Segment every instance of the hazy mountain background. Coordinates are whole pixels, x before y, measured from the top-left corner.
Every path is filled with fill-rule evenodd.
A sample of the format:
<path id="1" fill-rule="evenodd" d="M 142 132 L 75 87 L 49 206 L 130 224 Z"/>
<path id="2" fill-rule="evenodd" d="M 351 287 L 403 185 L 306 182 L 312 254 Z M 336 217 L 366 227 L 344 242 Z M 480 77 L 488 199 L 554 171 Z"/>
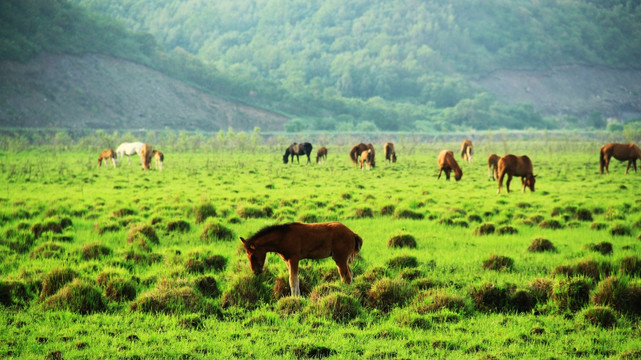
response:
<path id="1" fill-rule="evenodd" d="M 607 121 L 634 124 L 641 122 L 641 8 L 637 0 L 459 0 L 387 1 L 219 0 L 5 0 L 0 5 L 0 125 L 21 127 L 186 129 L 212 131 L 226 128 L 301 131 L 309 130 L 418 131 L 512 128 L 605 128 Z"/>

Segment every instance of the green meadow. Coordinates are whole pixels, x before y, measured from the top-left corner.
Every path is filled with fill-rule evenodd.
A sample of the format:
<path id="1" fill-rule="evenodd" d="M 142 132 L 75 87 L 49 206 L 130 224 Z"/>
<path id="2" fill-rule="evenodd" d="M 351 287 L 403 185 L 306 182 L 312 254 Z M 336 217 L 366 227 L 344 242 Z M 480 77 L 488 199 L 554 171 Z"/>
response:
<path id="1" fill-rule="evenodd" d="M 376 143 L 376 168 L 365 172 L 348 161 L 349 145 L 317 144 L 330 150 L 325 164 L 282 164 L 284 145 L 262 144 L 242 149 L 224 147 L 198 152 L 160 150 L 166 154 L 163 171 L 142 171 L 137 157 L 122 161 L 116 169 L 97 165 L 98 150 L 0 152 L 0 357 L 64 359 L 234 358 L 249 359 L 415 359 L 430 358 L 635 359 L 641 357 L 641 173 L 624 174 L 626 164 L 612 161 L 609 175 L 599 175 L 598 153 L 601 141 L 540 138 L 516 141 L 477 141 L 472 163 L 462 163 L 458 141 L 397 142 L 398 163 L 384 163 L 381 143 Z M 239 240 L 270 224 L 293 222 L 340 221 L 362 237 L 364 246 L 352 266 L 355 276 L 352 285 L 342 284 L 333 259 L 301 261 L 301 298 L 290 298 L 286 264 L 275 254 L 269 254 L 264 274 L 253 276 Z M 537 175 L 536 192 L 521 192 L 520 178 L 513 179 L 510 193 L 497 194 L 497 182 L 488 179 L 487 156 L 491 153 L 529 154 Z M 464 172 L 461 181 L 437 179 L 436 156 L 441 149 L 452 149 Z"/>

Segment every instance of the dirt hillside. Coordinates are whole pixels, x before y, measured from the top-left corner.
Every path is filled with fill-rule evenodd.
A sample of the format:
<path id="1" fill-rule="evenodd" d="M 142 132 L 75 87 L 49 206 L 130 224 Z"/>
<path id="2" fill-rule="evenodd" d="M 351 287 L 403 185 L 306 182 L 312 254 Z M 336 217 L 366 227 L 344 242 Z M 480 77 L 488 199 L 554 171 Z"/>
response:
<path id="1" fill-rule="evenodd" d="M 13 62 L 0 62 L 0 126 L 21 127 L 58 127 L 76 129 L 98 128 L 107 129 L 160 129 L 217 131 L 221 129 L 250 130 L 257 126 L 266 131 L 283 129 L 283 124 L 290 120 L 280 114 L 215 96 L 144 66 L 121 59 L 95 54 L 77 56 L 48 54 L 41 56 L 25 64 Z"/>

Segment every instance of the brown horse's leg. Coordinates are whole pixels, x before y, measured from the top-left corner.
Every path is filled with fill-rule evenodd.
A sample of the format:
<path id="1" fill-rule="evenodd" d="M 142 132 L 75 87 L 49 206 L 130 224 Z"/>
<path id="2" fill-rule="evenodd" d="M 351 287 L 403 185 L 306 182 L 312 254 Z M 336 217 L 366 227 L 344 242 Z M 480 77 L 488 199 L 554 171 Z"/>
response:
<path id="1" fill-rule="evenodd" d="M 287 262 L 289 270 L 289 281 L 291 292 L 291 297 L 301 297 L 300 291 L 299 282 L 299 273 L 298 260 L 291 259 Z"/>
<path id="2" fill-rule="evenodd" d="M 445 170 L 446 176 L 446 180 L 450 180 L 450 177 L 451 169 L 447 169 Z"/>
<path id="3" fill-rule="evenodd" d="M 629 171 L 630 167 L 632 164 L 632 160 L 629 160 L 628 163 L 625 173 L 625 175 L 627 175 Z"/>
<path id="4" fill-rule="evenodd" d="M 512 180 L 512 175 L 508 173 L 508 178 L 506 182 L 506 190 L 508 194 L 510 192 L 509 188 L 510 190 L 510 184 Z"/>
<path id="5" fill-rule="evenodd" d="M 348 284 L 352 284 L 353 274 L 348 265 L 347 260 L 348 259 L 343 259 L 337 260 L 335 259 L 338 268 L 339 274 L 341 277 L 342 281 Z"/>
<path id="6" fill-rule="evenodd" d="M 439 171 L 437 179 L 440 179 L 441 175 L 441 174 L 443 170 L 444 169 L 440 168 Z"/>

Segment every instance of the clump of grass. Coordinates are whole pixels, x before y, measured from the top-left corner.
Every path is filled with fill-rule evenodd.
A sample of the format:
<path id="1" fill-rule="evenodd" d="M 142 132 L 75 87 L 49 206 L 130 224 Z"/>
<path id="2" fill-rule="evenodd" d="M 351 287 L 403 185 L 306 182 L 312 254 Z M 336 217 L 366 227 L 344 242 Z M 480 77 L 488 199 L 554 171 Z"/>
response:
<path id="1" fill-rule="evenodd" d="M 443 309 L 447 309 L 459 313 L 465 313 L 470 312 L 465 301 L 461 296 L 449 294 L 441 290 L 433 291 L 435 290 L 429 290 L 418 294 L 412 302 L 412 308 L 419 314 L 431 313 L 440 311 Z"/>
<path id="2" fill-rule="evenodd" d="M 236 210 L 236 212 L 240 217 L 244 219 L 253 218 L 270 218 L 273 214 L 273 210 L 268 206 L 261 208 L 245 205 L 239 205 Z"/>
<path id="3" fill-rule="evenodd" d="M 380 211 L 381 215 L 386 216 L 393 215 L 395 211 L 395 206 L 390 204 L 391 205 L 386 205 L 382 207 Z"/>
<path id="4" fill-rule="evenodd" d="M 499 235 L 518 234 L 518 230 L 512 226 L 509 225 L 505 225 L 500 227 L 496 230 L 496 233 Z"/>
<path id="5" fill-rule="evenodd" d="M 137 294 L 137 284 L 133 279 L 126 280 L 120 277 L 115 277 L 108 280 L 105 287 L 105 297 L 110 300 L 118 302 L 131 301 L 135 299 Z"/>
<path id="6" fill-rule="evenodd" d="M 607 224 L 598 222 L 593 222 L 590 226 L 591 229 L 596 230 L 603 230 L 607 228 Z"/>
<path id="7" fill-rule="evenodd" d="M 247 309 L 255 309 L 259 307 L 264 303 L 268 303 L 272 296 L 270 289 L 266 286 L 262 280 L 264 276 L 256 276 L 252 275 L 241 275 L 232 280 L 227 291 L 224 292 L 220 301 L 220 305 L 224 308 L 231 307 L 237 307 Z"/>
<path id="8" fill-rule="evenodd" d="M 97 234 L 102 235 L 108 232 L 116 232 L 120 230 L 121 226 L 116 223 L 109 222 L 105 223 L 95 223 L 94 225 L 94 229 L 99 233 Z"/>
<path id="9" fill-rule="evenodd" d="M 190 273 L 203 273 L 205 269 L 204 262 L 196 256 L 195 257 L 191 257 L 186 260 L 184 264 L 185 270 Z"/>
<path id="10" fill-rule="evenodd" d="M 301 344 L 293 347 L 292 352 L 295 358 L 300 359 L 312 359 L 329 357 L 336 354 L 336 351 L 332 349 L 327 347 L 314 344 Z"/>
<path id="11" fill-rule="evenodd" d="M 356 318 L 362 314 L 362 306 L 353 296 L 339 292 L 334 292 L 319 299 L 315 302 L 311 304 L 311 311 L 315 316 L 327 318 L 339 323 L 346 323 Z"/>
<path id="12" fill-rule="evenodd" d="M 230 229 L 218 222 L 212 222 L 207 224 L 206 224 L 201 234 L 200 239 L 205 242 L 210 242 L 218 240 L 226 241 L 230 241 L 236 238 L 234 231 Z"/>
<path id="13" fill-rule="evenodd" d="M 206 271 L 207 270 L 211 270 L 215 272 L 219 272 L 225 270 L 225 269 L 227 265 L 227 258 L 221 255 L 211 255 L 204 258 L 204 263 Z"/>
<path id="14" fill-rule="evenodd" d="M 310 212 L 308 213 L 303 214 L 297 219 L 301 222 L 306 223 L 315 223 L 320 222 L 320 218 L 316 213 Z"/>
<path id="15" fill-rule="evenodd" d="M 121 218 L 123 217 L 135 215 L 137 213 L 133 210 L 128 208 L 122 208 L 112 212 L 112 214 L 114 217 Z"/>
<path id="16" fill-rule="evenodd" d="M 608 329 L 616 325 L 617 321 L 616 314 L 611 308 L 607 307 L 598 306 L 594 306 L 583 310 L 579 316 L 584 319 L 584 321 L 592 325 Z"/>
<path id="17" fill-rule="evenodd" d="M 544 278 L 536 278 L 528 284 L 527 288 L 530 293 L 536 299 L 538 303 L 546 303 L 551 296 L 553 291 L 554 284 L 552 280 Z"/>
<path id="18" fill-rule="evenodd" d="M 411 235 L 406 233 L 402 233 L 397 235 L 392 236 L 388 241 L 387 246 L 391 248 L 401 248 L 405 247 L 412 248 L 416 248 L 417 244 L 415 238 Z"/>
<path id="19" fill-rule="evenodd" d="M 609 275 L 611 271 L 611 264 L 608 262 L 600 262 L 590 259 L 585 259 L 573 265 L 559 265 L 553 272 L 554 275 L 561 274 L 571 277 L 576 276 L 585 276 L 598 281 L 602 275 Z"/>
<path id="20" fill-rule="evenodd" d="M 577 220 L 584 221 L 593 221 L 592 213 L 589 209 L 581 208 L 574 213 L 573 218 Z"/>
<path id="21" fill-rule="evenodd" d="M 170 221 L 166 226 L 166 230 L 168 233 L 173 232 L 188 232 L 190 229 L 190 225 L 187 221 L 181 220 L 176 220 L 174 221 Z"/>
<path id="22" fill-rule="evenodd" d="M 80 279 L 76 279 L 66 285 L 55 294 L 46 299 L 43 306 L 45 310 L 66 310 L 81 314 L 88 314 L 105 311 L 106 309 L 106 301 L 100 289 Z"/>
<path id="23" fill-rule="evenodd" d="M 551 241 L 547 239 L 543 238 L 535 238 L 529 246 L 527 250 L 530 252 L 537 252 L 556 251 L 556 249 Z"/>
<path id="24" fill-rule="evenodd" d="M 410 210 L 411 209 L 397 209 L 394 213 L 393 217 L 397 219 L 407 219 L 420 220 L 425 218 L 424 214 Z"/>
<path id="25" fill-rule="evenodd" d="M 48 242 L 37 247 L 30 253 L 30 258 L 34 259 L 43 258 L 47 259 L 48 258 L 62 258 L 66 251 L 65 248 L 56 243 L 52 242 Z"/>
<path id="26" fill-rule="evenodd" d="M 562 280 L 553 288 L 552 298 L 560 310 L 563 311 L 576 312 L 586 305 L 590 299 L 590 292 L 593 286 L 591 281 L 589 278 L 579 277 L 574 277 Z"/>
<path id="27" fill-rule="evenodd" d="M 414 268 L 410 268 L 408 269 L 403 269 L 399 275 L 399 279 L 400 278 L 404 280 L 408 280 L 411 281 L 419 278 L 423 276 L 422 272 L 419 270 Z"/>
<path id="28" fill-rule="evenodd" d="M 35 296 L 32 287 L 20 281 L 8 281 L 0 280 L 0 304 L 6 307 L 13 306 L 25 307 Z"/>
<path id="29" fill-rule="evenodd" d="M 502 287 L 492 283 L 485 283 L 478 287 L 470 286 L 469 293 L 477 310 L 485 312 L 501 312 L 510 309 L 510 302 L 511 292 L 514 290 L 510 287 L 506 286 Z"/>
<path id="30" fill-rule="evenodd" d="M 299 313 L 304 309 L 306 305 L 306 301 L 302 298 L 298 297 L 291 297 L 287 296 L 289 297 L 284 297 L 280 298 L 276 304 L 275 309 L 276 312 L 281 315 L 289 315 Z"/>
<path id="31" fill-rule="evenodd" d="M 618 311 L 636 315 L 641 315 L 641 288 L 637 285 L 633 284 L 629 284 L 625 278 L 620 278 L 616 276 L 610 276 L 599 283 L 592 297 L 592 301 L 595 305 L 608 306 Z"/>
<path id="32" fill-rule="evenodd" d="M 30 231 L 33 235 L 36 240 L 43 234 L 47 232 L 55 233 L 59 234 L 62 233 L 63 228 L 60 223 L 53 220 L 49 220 L 44 223 L 36 223 L 31 226 Z"/>
<path id="33" fill-rule="evenodd" d="M 372 218 L 373 216 L 373 212 L 371 208 L 367 207 L 362 207 L 364 208 L 358 208 L 355 210 L 355 214 L 354 217 L 357 218 Z"/>
<path id="34" fill-rule="evenodd" d="M 86 244 L 82 247 L 81 254 L 81 258 L 84 260 L 90 260 L 99 259 L 108 256 L 112 254 L 112 250 L 108 247 L 98 243 L 94 242 L 92 243 Z"/>
<path id="35" fill-rule="evenodd" d="M 620 272 L 627 275 L 632 276 L 641 276 L 641 260 L 637 255 L 633 255 L 622 258 L 620 261 Z"/>
<path id="36" fill-rule="evenodd" d="M 206 203 L 204 203 L 194 208 L 195 219 L 197 224 L 204 222 L 207 218 L 212 217 L 216 217 L 217 215 L 216 210 L 212 204 Z"/>
<path id="37" fill-rule="evenodd" d="M 517 312 L 521 312 L 521 313 L 530 311 L 534 308 L 537 303 L 537 298 L 529 291 L 524 289 L 520 289 L 513 292 L 510 298 L 510 302 L 513 308 Z"/>
<path id="38" fill-rule="evenodd" d="M 44 299 L 54 294 L 68 283 L 75 279 L 78 275 L 75 271 L 69 268 L 57 268 L 46 274 L 42 279 L 42 287 L 40 295 L 40 299 Z"/>
<path id="39" fill-rule="evenodd" d="M 394 269 L 415 268 L 419 265 L 417 258 L 413 256 L 407 255 L 401 255 L 388 260 L 386 264 L 390 268 Z"/>
<path id="40" fill-rule="evenodd" d="M 499 255 L 495 254 L 491 254 L 489 258 L 483 261 L 483 268 L 489 270 L 501 271 L 505 270 L 509 271 L 513 269 L 514 260 L 506 256 Z"/>
<path id="41" fill-rule="evenodd" d="M 444 286 L 442 281 L 431 278 L 418 278 L 413 281 L 414 286 L 415 286 L 420 290 L 427 290 L 440 287 Z"/>
<path id="42" fill-rule="evenodd" d="M 127 242 L 136 244 L 142 249 L 149 252 L 150 248 L 149 243 L 155 244 L 159 244 L 159 239 L 154 228 L 150 225 L 146 224 L 139 224 L 129 229 L 127 236 Z"/>
<path id="43" fill-rule="evenodd" d="M 335 283 L 323 283 L 316 286 L 311 292 L 309 298 L 311 302 L 316 302 L 330 294 L 336 292 L 341 292 L 341 286 Z"/>
<path id="44" fill-rule="evenodd" d="M 4 241 L 0 239 L 0 244 L 4 243 L 13 251 L 19 253 L 25 253 L 29 251 L 35 242 L 35 238 L 33 234 L 29 232 L 23 230 L 17 229 L 7 229 L 4 234 Z"/>
<path id="45" fill-rule="evenodd" d="M 611 226 L 610 230 L 610 234 L 613 236 L 627 236 L 631 235 L 631 231 L 629 227 L 627 225 L 620 223 L 616 223 Z"/>
<path id="46" fill-rule="evenodd" d="M 561 223 L 557 220 L 553 219 L 548 219 L 550 220 L 543 220 L 543 221 L 539 223 L 538 227 L 544 229 L 554 229 L 554 230 L 563 228 L 563 224 Z"/>
<path id="47" fill-rule="evenodd" d="M 403 280 L 399 279 L 393 279 L 386 278 L 378 280 L 374 283 L 368 293 L 367 297 L 369 305 L 373 308 L 380 310 L 387 313 L 395 307 L 401 307 L 407 304 L 415 294 L 415 289 L 410 284 Z"/>
<path id="48" fill-rule="evenodd" d="M 611 243 L 607 242 L 601 242 L 596 244 L 592 243 L 586 245 L 585 248 L 588 250 L 598 252 L 602 254 L 603 255 L 608 255 L 612 254 L 613 250 L 613 247 Z"/>
<path id="49" fill-rule="evenodd" d="M 139 312 L 150 313 L 155 313 L 176 314 L 184 312 L 198 312 L 211 313 L 215 310 L 211 304 L 205 300 L 194 288 L 183 282 L 179 281 L 163 279 L 155 288 L 140 295 L 130 306 L 130 310 Z"/>
<path id="50" fill-rule="evenodd" d="M 198 277 L 194 281 L 194 285 L 197 290 L 204 296 L 210 298 L 216 298 L 220 295 L 220 291 L 217 282 L 213 276 L 206 275 Z"/>
<path id="51" fill-rule="evenodd" d="M 492 223 L 483 223 L 474 229 L 473 234 L 476 235 L 489 235 L 494 233 L 495 231 L 495 225 Z"/>

